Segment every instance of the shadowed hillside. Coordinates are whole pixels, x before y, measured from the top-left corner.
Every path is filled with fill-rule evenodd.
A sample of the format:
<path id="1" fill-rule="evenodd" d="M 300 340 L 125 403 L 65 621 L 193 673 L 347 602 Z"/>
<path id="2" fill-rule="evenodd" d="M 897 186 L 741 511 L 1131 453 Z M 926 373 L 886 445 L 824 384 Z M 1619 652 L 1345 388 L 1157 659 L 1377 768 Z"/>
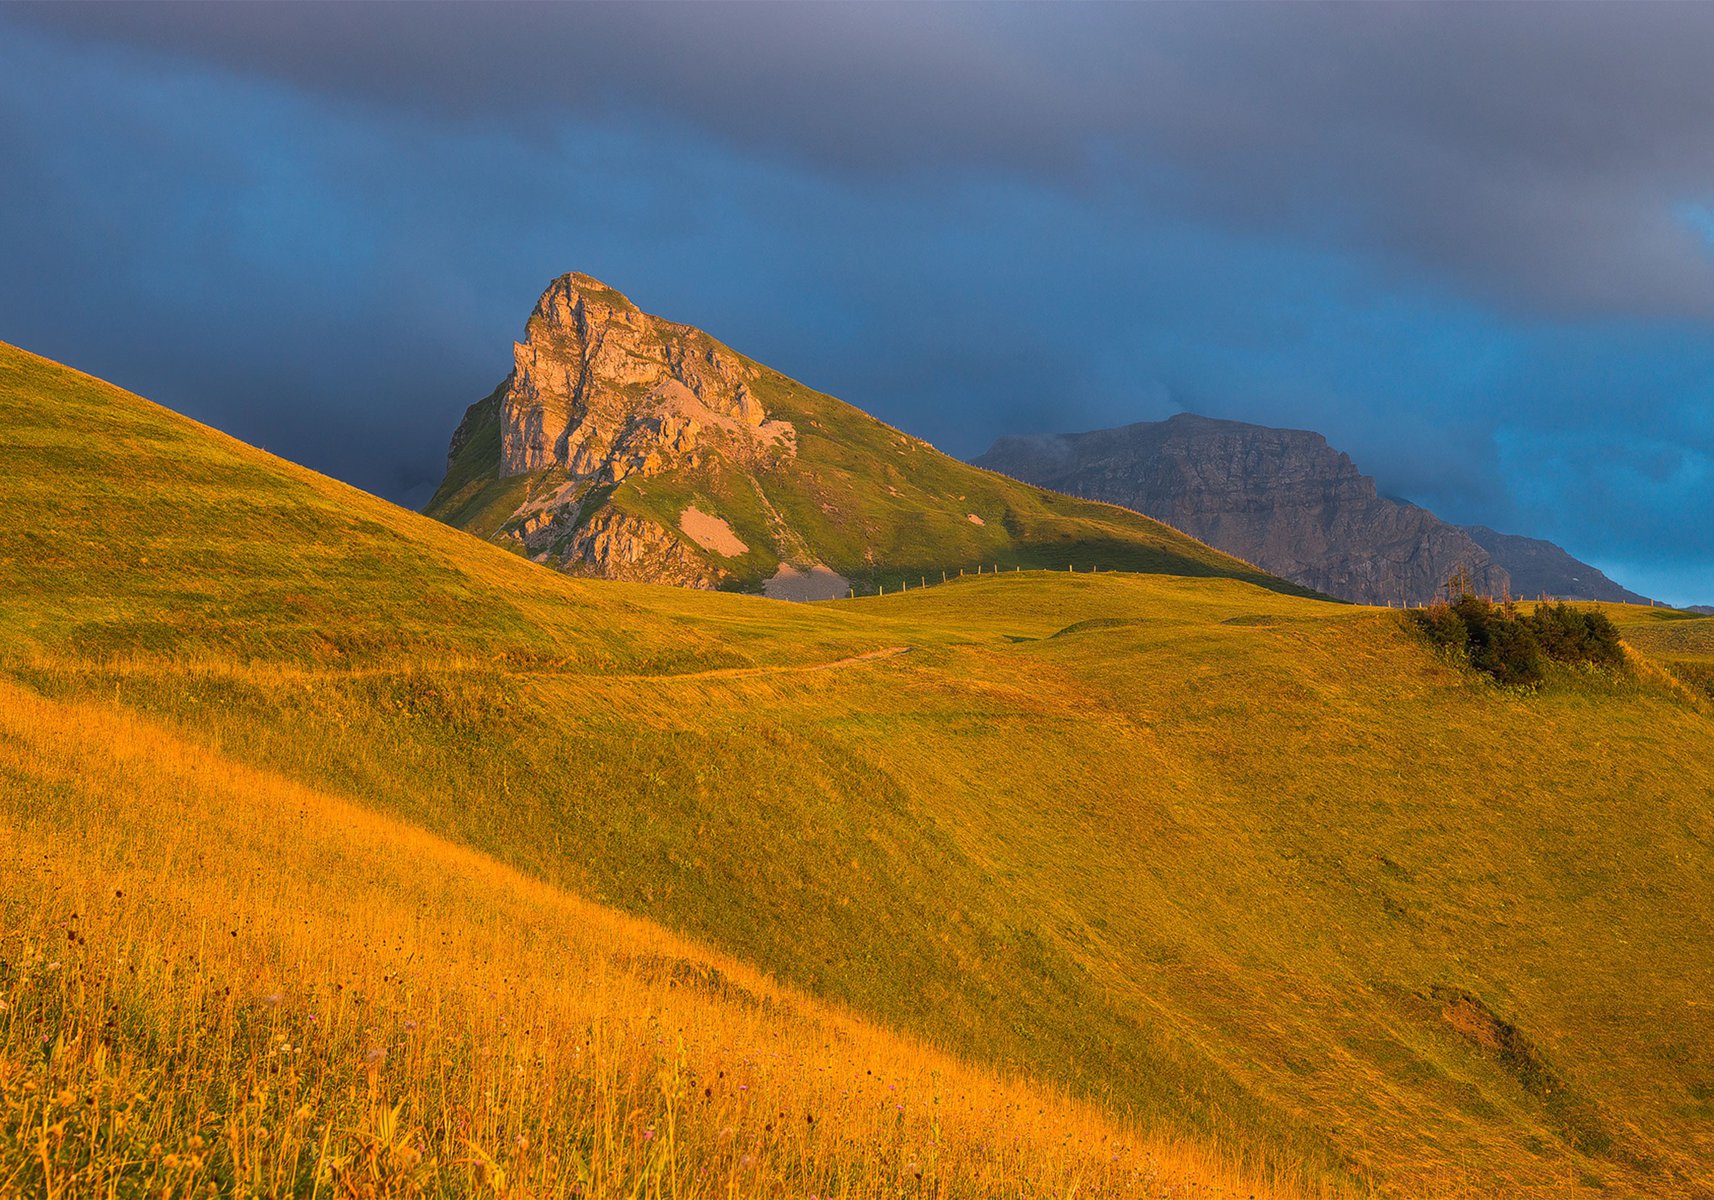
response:
<path id="1" fill-rule="evenodd" d="M 1391 605 L 1428 603 L 1442 597 L 1447 579 L 1462 571 L 1480 594 L 1650 603 L 1551 543 L 1474 526 L 1452 526 L 1419 506 L 1380 495 L 1371 479 L 1317 433 L 1181 414 L 1167 420 L 1073 434 L 1000 437 L 975 463 L 1028 482 L 1133 508 L 1296 582 L 1353 602 Z"/>
<path id="2" fill-rule="evenodd" d="M 1420 507 L 1379 495 L 1375 483 L 1319 434 L 1181 414 L 1166 420 L 1073 434 L 1005 436 L 974 462 L 1020 480 L 1134 509 L 1311 588 L 1354 602 L 1382 605 L 1429 602 L 1455 570 L 1463 570 L 1481 593 L 1498 595 L 1507 591 L 1509 575 L 1472 536 Z"/>
<path id="3" fill-rule="evenodd" d="M 821 606 L 569 578 L 252 450 L 63 368 L 8 350 L 1 361 L 0 665 L 46 728 L 124 720 L 286 786 L 331 795 L 490 857 L 535 880 L 660 923 L 797 989 L 993 1070 L 1064 1088 L 1124 1120 L 1292 1164 L 1310 1179 L 1404 1195 L 1709 1195 L 1714 955 L 1702 926 L 1714 894 L 1714 724 L 1668 664 L 1614 672 L 1559 670 L 1535 693 L 1503 690 L 1436 654 L 1392 613 L 1296 598 L 1230 578 L 1024 572 Z M 99 785 L 51 808 L 30 800 L 10 818 L 38 838 L 91 811 L 123 843 L 129 791 Z M 1609 609 L 1641 652 L 1696 658 L 1698 620 Z M 9 728 L 14 776 L 34 752 Z"/>

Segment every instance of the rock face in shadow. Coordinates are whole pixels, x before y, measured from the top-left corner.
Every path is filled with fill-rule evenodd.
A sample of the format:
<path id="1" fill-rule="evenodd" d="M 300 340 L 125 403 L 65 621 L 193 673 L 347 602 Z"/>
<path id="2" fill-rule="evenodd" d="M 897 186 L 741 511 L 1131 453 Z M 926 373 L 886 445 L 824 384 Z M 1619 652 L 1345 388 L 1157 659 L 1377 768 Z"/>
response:
<path id="1" fill-rule="evenodd" d="M 1514 594 L 1527 599 L 1542 596 L 1646 605 L 1652 603 L 1649 598 L 1626 588 L 1611 579 L 1596 567 L 1576 559 L 1560 547 L 1548 541 L 1517 535 L 1502 534 L 1483 526 L 1463 526 L 1464 531 L 1509 572 Z"/>
<path id="2" fill-rule="evenodd" d="M 1477 591 L 1500 595 L 1513 585 L 1508 572 L 1470 534 L 1420 507 L 1380 496 L 1373 481 L 1320 435 L 1181 414 L 1168 420 L 1077 434 L 1002 437 L 975 464 L 1051 489 L 1132 508 L 1287 579 L 1343 599 L 1370 604 L 1422 603 L 1433 599 L 1456 570 L 1467 570 Z"/>

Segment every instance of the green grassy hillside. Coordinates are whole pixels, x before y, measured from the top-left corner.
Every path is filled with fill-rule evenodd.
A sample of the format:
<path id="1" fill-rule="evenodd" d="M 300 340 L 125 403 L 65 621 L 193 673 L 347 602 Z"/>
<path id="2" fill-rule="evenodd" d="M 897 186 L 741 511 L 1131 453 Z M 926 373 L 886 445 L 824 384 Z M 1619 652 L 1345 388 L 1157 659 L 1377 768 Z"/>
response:
<path id="1" fill-rule="evenodd" d="M 1300 595 L 1312 594 L 1129 509 L 1050 492 L 965 464 L 851 406 L 746 358 L 697 330 L 648 317 L 622 295 L 586 276 L 567 276 L 577 294 L 646 322 L 646 333 L 635 335 L 647 350 L 670 344 L 692 358 L 718 352 L 753 375 L 747 388 L 769 417 L 794 429 L 793 452 L 752 459 L 712 443 L 693 454 L 664 453 L 664 468 L 597 484 L 555 468 L 507 475 L 501 471 L 505 384 L 469 409 L 454 439 L 446 477 L 425 511 L 436 518 L 515 548 L 517 533 L 551 496 L 578 496 L 577 518 L 561 531 L 561 542 L 607 509 L 638 519 L 722 573 L 723 586 L 756 592 L 784 561 L 800 566 L 821 562 L 857 584 L 860 594 L 978 568 L 1104 569 L 1240 578 Z M 708 553 L 680 529 L 680 516 L 693 506 L 724 521 L 746 549 L 733 557 Z M 555 346 L 562 338 L 538 310 L 525 333 L 530 345 Z M 640 403 L 639 384 L 605 384 L 607 392 Z M 590 564 L 577 561 L 567 569 L 586 573 Z"/>
<path id="2" fill-rule="evenodd" d="M 1608 607 L 1631 645 L 1668 670 L 1690 689 L 1714 701 L 1714 618 L 1672 610 L 1631 606 Z"/>
<path id="3" fill-rule="evenodd" d="M 0 684 L 0 1195 L 8 1197 L 161 1196 L 504 1196 L 699 1200 L 730 1195 L 1065 1195 L 1080 1190 L 1136 1200 L 1203 1189 L 1304 1200 L 1316 1191 L 1198 1144 L 1144 1137 L 1090 1105 L 965 1064 L 781 987 L 741 963 L 562 892 L 406 824 L 245 765 L 103 703 L 51 702 Z"/>
<path id="4" fill-rule="evenodd" d="M 1264 1150 L 1316 1174 L 1397 1195 L 1709 1195 L 1714 1183 L 1714 948 L 1705 931 L 1714 891 L 1714 730 L 1704 704 L 1663 670 L 1557 674 L 1535 694 L 1507 693 L 1438 658 L 1391 613 L 1296 598 L 1230 578 L 1026 572 L 823 606 L 569 579 L 213 434 L 138 399 L 13 350 L 1 358 L 0 665 L 45 700 L 116 705 L 249 767 L 351 799 L 496 857 L 524 873 L 688 933 L 801 989 L 997 1070 L 1023 1070 L 1141 1123 Z M 1674 647 L 1695 647 L 1705 622 L 1611 609 L 1644 653 L 1669 625 Z"/>

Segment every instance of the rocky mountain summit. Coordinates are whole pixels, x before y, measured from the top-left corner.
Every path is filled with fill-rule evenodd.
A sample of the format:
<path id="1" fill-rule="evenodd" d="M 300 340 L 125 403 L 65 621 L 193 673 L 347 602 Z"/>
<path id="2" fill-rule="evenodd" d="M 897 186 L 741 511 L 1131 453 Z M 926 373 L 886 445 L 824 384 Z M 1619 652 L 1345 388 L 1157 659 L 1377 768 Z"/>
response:
<path id="1" fill-rule="evenodd" d="M 975 469 L 846 405 L 750 360 L 698 329 L 647 314 L 619 292 L 584 274 L 555 279 L 541 295 L 513 352 L 513 369 L 492 394 L 470 407 L 451 440 L 447 473 L 427 512 L 560 570 L 626 580 L 761 591 L 789 599 L 814 599 L 906 585 L 980 566 L 1135 569 L 1240 576 L 1273 586 L 1286 585 L 1143 516 L 1069 499 Z"/>
<path id="2" fill-rule="evenodd" d="M 1048 488 L 1131 507 L 1290 580 L 1340 598 L 1371 604 L 1422 603 L 1435 598 L 1454 571 L 1464 569 L 1480 592 L 1646 604 L 1650 602 L 1548 541 L 1449 524 L 1419 506 L 1380 495 L 1374 482 L 1319 434 L 1181 414 L 1170 419 L 1078 434 L 1002 437 L 975 463 Z"/>
<path id="3" fill-rule="evenodd" d="M 1554 543 L 1524 536 L 1499 533 L 1485 526 L 1474 525 L 1461 528 L 1510 573 L 1514 595 L 1528 598 L 1543 596 L 1645 605 L 1651 604 L 1650 599 L 1615 582 L 1596 567 L 1578 560 Z"/>
<path id="4" fill-rule="evenodd" d="M 604 504 L 614 487 L 630 477 L 645 479 L 679 469 L 694 470 L 712 455 L 754 468 L 795 451 L 795 430 L 788 421 L 770 420 L 750 386 L 761 371 L 699 330 L 647 315 L 619 293 L 582 273 L 557 278 L 544 292 L 527 322 L 525 339 L 513 346 L 514 370 L 492 396 L 472 407 L 454 435 L 449 455 L 449 481 L 467 448 L 489 451 L 478 443 L 487 426 L 498 421 L 498 481 L 536 480 L 552 474 L 558 485 L 548 491 L 533 490 L 494 533 L 540 561 L 611 577 L 709 587 L 722 581 L 722 569 L 697 552 L 714 540 L 729 558 L 747 549 L 718 517 L 706 517 L 687 543 L 667 528 Z M 450 497 L 438 495 L 430 510 L 436 515 Z"/>
<path id="5" fill-rule="evenodd" d="M 1421 603 L 1433 599 L 1456 569 L 1465 569 L 1480 592 L 1536 595 L 1519 587 L 1508 564 L 1534 562 L 1515 553 L 1514 538 L 1485 538 L 1443 521 L 1425 509 L 1379 495 L 1374 481 L 1319 434 L 1181 414 L 1168 420 L 1078 434 L 1002 437 L 975 464 L 1056 490 L 1131 507 L 1286 578 L 1340 598 L 1371 604 Z M 1549 594 L 1588 595 L 1562 587 L 1572 576 L 1563 570 L 1553 575 Z M 1575 577 L 1592 580 L 1601 573 L 1588 567 Z M 1549 578 L 1528 567 L 1530 584 Z"/>
<path id="6" fill-rule="evenodd" d="M 748 385 L 758 371 L 700 331 L 643 314 L 623 296 L 587 276 L 574 274 L 557 279 L 540 298 L 527 327 L 526 340 L 514 346 L 514 370 L 501 395 L 501 475 L 510 477 L 551 468 L 565 469 L 573 478 L 611 485 L 632 474 L 657 475 L 679 460 L 694 464 L 705 443 L 719 440 L 735 456 L 754 461 L 770 451 L 790 452 L 794 429 L 786 422 L 770 420 Z"/>

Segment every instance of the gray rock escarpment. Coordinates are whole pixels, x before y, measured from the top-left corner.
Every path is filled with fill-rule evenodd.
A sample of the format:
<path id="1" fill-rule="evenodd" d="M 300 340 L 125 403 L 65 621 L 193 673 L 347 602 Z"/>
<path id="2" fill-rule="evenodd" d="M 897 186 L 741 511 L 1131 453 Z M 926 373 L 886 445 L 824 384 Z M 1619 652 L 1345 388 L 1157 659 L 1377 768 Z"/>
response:
<path id="1" fill-rule="evenodd" d="M 1524 598 L 1547 597 L 1648 605 L 1652 600 L 1615 582 L 1597 568 L 1577 559 L 1556 544 L 1540 539 L 1500 533 L 1483 526 L 1463 526 L 1464 531 L 1509 572 L 1514 594 Z"/>
<path id="2" fill-rule="evenodd" d="M 1373 481 L 1320 435 L 1183 414 L 1164 421 L 1078 434 L 1002 437 L 974 463 L 1043 487 L 1133 508 L 1278 575 L 1336 597 L 1371 604 L 1422 603 L 1434 599 L 1456 569 L 1468 571 L 1477 590 L 1498 595 L 1510 588 L 1510 576 L 1469 534 L 1417 506 L 1380 496 Z"/>

